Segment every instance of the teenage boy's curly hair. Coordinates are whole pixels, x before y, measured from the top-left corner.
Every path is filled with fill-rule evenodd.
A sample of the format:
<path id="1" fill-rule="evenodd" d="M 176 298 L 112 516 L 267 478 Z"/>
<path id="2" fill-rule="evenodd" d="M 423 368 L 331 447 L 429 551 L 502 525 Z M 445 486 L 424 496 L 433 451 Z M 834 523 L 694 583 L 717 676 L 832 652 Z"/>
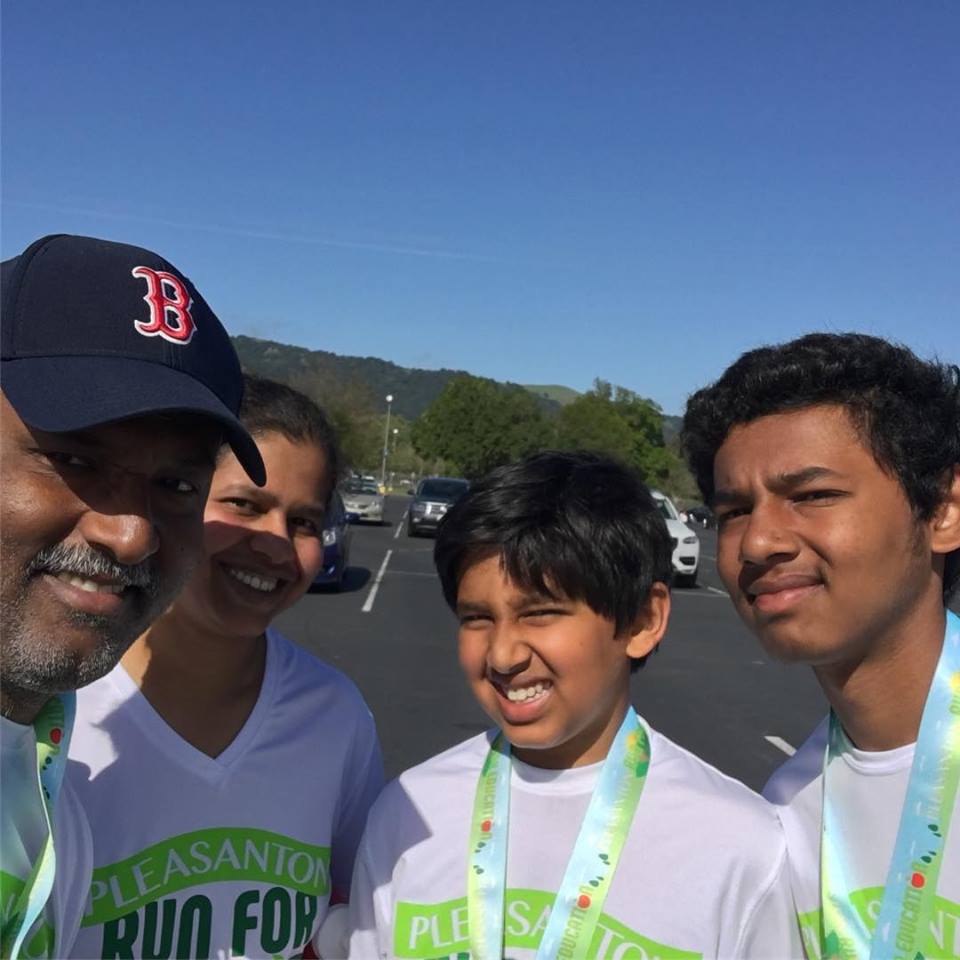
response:
<path id="1" fill-rule="evenodd" d="M 647 602 L 654 582 L 670 582 L 672 544 L 663 518 L 647 488 L 633 471 L 609 458 L 586 452 L 543 452 L 496 469 L 472 486 L 447 514 L 439 526 L 434 557 L 446 602 L 455 611 L 460 580 L 470 563 L 496 551 L 508 577 L 522 589 L 584 602 L 597 614 L 614 622 L 618 633 L 633 624 Z M 630 666 L 635 670 L 646 658 L 635 658 Z"/>
<path id="2" fill-rule="evenodd" d="M 855 333 L 827 334 L 817 333 L 775 346 L 767 346 L 744 353 L 715 383 L 700 390 L 689 399 L 683 421 L 682 438 L 686 456 L 706 503 L 714 494 L 713 469 L 715 455 L 733 427 L 767 415 L 823 404 L 839 404 L 847 411 L 862 440 L 880 467 L 898 480 L 919 522 L 929 520 L 946 497 L 955 469 L 960 463 L 960 370 L 955 366 L 922 360 L 906 347 L 872 336 Z M 960 577 L 960 551 L 953 551 L 945 559 L 944 598 L 949 598 Z"/>

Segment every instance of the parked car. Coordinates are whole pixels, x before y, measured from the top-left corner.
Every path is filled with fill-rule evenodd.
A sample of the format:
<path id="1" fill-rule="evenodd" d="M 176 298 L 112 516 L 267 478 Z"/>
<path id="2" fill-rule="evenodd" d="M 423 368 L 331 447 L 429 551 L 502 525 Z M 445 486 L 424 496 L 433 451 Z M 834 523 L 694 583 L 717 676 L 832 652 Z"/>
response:
<path id="1" fill-rule="evenodd" d="M 407 523 L 407 534 L 411 537 L 417 536 L 424 532 L 435 532 L 437 527 L 451 505 L 457 501 L 468 489 L 468 482 L 464 479 L 440 477 L 429 477 L 421 480 L 414 492 L 414 497 L 409 507 Z"/>
<path id="2" fill-rule="evenodd" d="M 339 488 L 342 496 L 348 522 L 368 521 L 382 523 L 384 518 L 384 497 L 375 481 L 359 478 L 352 478 L 345 481 Z"/>
<path id="3" fill-rule="evenodd" d="M 679 586 L 696 586 L 700 549 L 699 538 L 693 530 L 681 521 L 676 507 L 668 497 L 659 491 L 651 490 L 652 495 L 665 520 L 673 544 L 672 563 L 675 583 Z"/>
<path id="4" fill-rule="evenodd" d="M 322 532 L 323 542 L 323 565 L 313 581 L 313 586 L 329 586 L 336 590 L 341 588 L 348 563 L 351 535 L 343 502 L 339 493 L 335 491 L 332 496 Z"/>
<path id="5" fill-rule="evenodd" d="M 698 523 L 705 528 L 712 528 L 715 524 L 715 519 L 711 510 L 706 505 L 698 505 L 691 508 L 688 512 L 691 521 Z"/>

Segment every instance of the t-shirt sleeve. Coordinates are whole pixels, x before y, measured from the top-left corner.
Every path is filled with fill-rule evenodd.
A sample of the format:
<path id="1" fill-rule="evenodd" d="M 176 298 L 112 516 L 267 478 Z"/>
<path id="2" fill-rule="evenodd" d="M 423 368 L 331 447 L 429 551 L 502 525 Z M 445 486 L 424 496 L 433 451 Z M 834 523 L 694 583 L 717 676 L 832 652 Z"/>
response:
<path id="1" fill-rule="evenodd" d="M 797 915 L 790 886 L 790 876 L 785 846 L 767 883 L 760 888 L 756 897 L 746 911 L 736 950 L 733 955 L 744 960 L 802 960 L 804 954 Z"/>
<path id="2" fill-rule="evenodd" d="M 331 854 L 332 902 L 344 902 L 349 894 L 357 851 L 370 808 L 383 788 L 384 779 L 382 756 L 374 722 L 365 705 L 361 705 L 360 717 L 352 751 L 343 775 L 341 800 L 334 829 Z"/>

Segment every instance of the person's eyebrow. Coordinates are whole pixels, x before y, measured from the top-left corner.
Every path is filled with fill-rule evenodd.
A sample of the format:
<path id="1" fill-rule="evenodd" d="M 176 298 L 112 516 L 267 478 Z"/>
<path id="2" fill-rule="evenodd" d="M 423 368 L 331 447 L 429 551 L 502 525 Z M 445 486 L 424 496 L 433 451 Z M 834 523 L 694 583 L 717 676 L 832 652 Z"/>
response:
<path id="1" fill-rule="evenodd" d="M 66 431 L 46 431 L 38 428 L 32 431 L 38 440 L 48 443 L 70 443 L 85 447 L 91 450 L 101 450 L 106 446 L 93 429 L 86 429 Z"/>
<path id="2" fill-rule="evenodd" d="M 564 598 L 547 592 L 539 591 L 531 591 L 511 601 L 510 605 L 512 609 L 521 610 L 534 606 L 546 604 L 556 604 L 564 602 Z"/>
<path id="3" fill-rule="evenodd" d="M 770 482 L 770 487 L 778 492 L 795 488 L 816 480 L 840 478 L 844 476 L 839 472 L 824 466 L 812 465 L 796 471 L 786 472 L 776 475 Z"/>
<path id="4" fill-rule="evenodd" d="M 458 601 L 456 605 L 456 610 L 457 614 L 484 613 L 488 613 L 488 607 L 483 603 L 467 601 Z"/>
<path id="5" fill-rule="evenodd" d="M 783 472 L 776 475 L 767 481 L 768 488 L 778 493 L 786 492 L 813 481 L 824 479 L 843 479 L 845 475 L 828 467 L 817 465 L 812 465 L 793 471 Z M 719 506 L 734 503 L 740 503 L 749 498 L 748 494 L 732 489 L 721 488 L 714 491 L 709 500 L 709 506 Z"/>
<path id="6" fill-rule="evenodd" d="M 216 458 L 214 452 L 209 450 L 204 450 L 193 453 L 180 455 L 176 457 L 177 464 L 181 466 L 188 467 L 209 468 L 214 469 L 216 465 Z"/>

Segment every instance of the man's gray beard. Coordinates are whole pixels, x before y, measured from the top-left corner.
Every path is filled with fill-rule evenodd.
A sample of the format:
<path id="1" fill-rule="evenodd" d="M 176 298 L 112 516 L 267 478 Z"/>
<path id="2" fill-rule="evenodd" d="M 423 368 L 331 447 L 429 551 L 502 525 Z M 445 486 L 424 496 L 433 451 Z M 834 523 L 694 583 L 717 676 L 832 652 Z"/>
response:
<path id="1" fill-rule="evenodd" d="M 118 635 L 113 624 L 106 618 L 74 611 L 68 617 L 72 624 L 96 631 L 100 639 L 93 649 L 83 654 L 62 649 L 49 635 L 39 636 L 33 623 L 27 622 L 23 615 L 23 595 L 2 607 L 3 641 L 0 645 L 0 680 L 5 696 L 15 701 L 26 695 L 32 698 L 71 690 L 87 685 L 110 671 L 137 636 L 134 630 L 131 635 Z"/>
<path id="2" fill-rule="evenodd" d="M 35 699 L 85 686 L 109 672 L 145 626 L 160 613 L 160 606 L 152 616 L 144 616 L 138 625 L 128 624 L 121 627 L 111 618 L 74 610 L 65 612 L 68 623 L 97 633 L 98 641 L 92 650 L 82 653 L 63 650 L 55 637 L 40 633 L 36 624 L 25 615 L 31 575 L 40 572 L 54 573 L 68 571 L 84 576 L 106 575 L 123 586 L 137 586 L 148 606 L 154 606 L 159 596 L 159 584 L 151 561 L 131 566 L 122 565 L 89 548 L 58 544 L 40 552 L 31 563 L 12 598 L 0 602 L 0 622 L 3 631 L 0 646 L 0 685 L 7 712 L 9 703 Z M 14 576 L 13 563 L 4 562 L 4 578 Z M 3 549 L 4 556 L 13 552 Z"/>

